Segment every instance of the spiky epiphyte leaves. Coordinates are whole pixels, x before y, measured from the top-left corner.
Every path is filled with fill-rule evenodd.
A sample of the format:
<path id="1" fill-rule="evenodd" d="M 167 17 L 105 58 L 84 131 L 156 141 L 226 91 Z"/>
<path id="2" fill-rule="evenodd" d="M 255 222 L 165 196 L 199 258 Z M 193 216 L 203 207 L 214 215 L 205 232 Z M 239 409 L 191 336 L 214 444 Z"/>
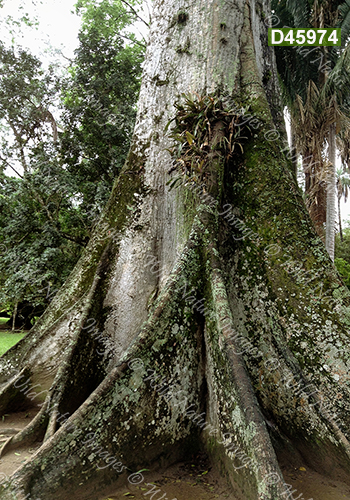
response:
<path id="1" fill-rule="evenodd" d="M 210 164 L 214 157 L 220 158 L 226 163 L 234 153 L 243 153 L 243 144 L 250 132 L 249 126 L 243 125 L 244 109 L 239 112 L 235 109 L 228 109 L 219 97 L 208 95 L 201 96 L 197 94 L 193 96 L 183 94 L 184 101 L 175 105 L 177 112 L 175 118 L 167 124 L 167 129 L 171 122 L 175 120 L 175 125 L 172 129 L 170 135 L 177 144 L 170 152 L 175 158 L 175 168 L 181 172 L 184 178 L 184 184 L 189 186 L 198 184 L 210 189 L 215 182 L 210 168 Z M 169 182 L 173 188 L 181 179 L 176 179 Z M 170 173 L 175 170 L 171 168 Z"/>

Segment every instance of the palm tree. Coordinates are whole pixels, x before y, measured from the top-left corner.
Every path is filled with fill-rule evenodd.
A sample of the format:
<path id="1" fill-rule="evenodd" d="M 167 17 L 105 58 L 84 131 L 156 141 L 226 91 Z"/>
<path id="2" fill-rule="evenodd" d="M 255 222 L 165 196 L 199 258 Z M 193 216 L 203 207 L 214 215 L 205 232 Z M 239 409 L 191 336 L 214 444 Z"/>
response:
<path id="1" fill-rule="evenodd" d="M 336 182 L 337 192 L 338 208 L 339 228 L 339 232 L 341 241 L 343 241 L 343 237 L 341 217 L 341 210 L 340 205 L 341 199 L 343 196 L 346 203 L 349 194 L 350 182 L 350 177 L 348 173 L 344 172 L 344 170 L 339 167 L 336 171 Z"/>
<path id="2" fill-rule="evenodd" d="M 336 212 L 335 209 L 336 187 L 336 178 L 335 174 L 336 162 L 336 125 L 334 122 L 329 125 L 328 150 L 328 161 L 329 159 L 327 175 L 327 197 L 326 220 L 326 249 L 332 261 L 334 262 L 335 229 Z"/>
<path id="3" fill-rule="evenodd" d="M 350 73 L 350 51 L 348 45 L 343 51 L 333 69 L 326 77 L 322 90 L 322 94 L 325 100 L 329 100 L 333 115 L 329 130 L 328 139 L 328 155 L 327 190 L 327 210 L 326 233 L 326 248 L 332 260 L 334 261 L 334 251 L 336 216 L 335 203 L 336 197 L 336 149 L 337 135 L 339 136 L 338 143 L 342 143 L 341 136 L 346 142 L 341 146 L 344 154 L 348 146 L 348 141 L 346 141 L 350 124 L 349 119 L 350 114 L 349 99 Z"/>
<path id="4" fill-rule="evenodd" d="M 336 186 L 335 176 L 336 136 L 348 121 L 345 116 L 349 114 L 349 107 L 343 104 L 348 100 L 350 80 L 348 72 L 350 65 L 348 49 L 342 51 L 337 47 L 323 47 L 316 58 L 314 49 L 294 48 L 287 49 L 283 47 L 282 51 L 278 49 L 278 67 L 282 82 L 285 101 L 291 113 L 293 126 L 299 145 L 299 152 L 303 157 L 305 176 L 305 188 L 309 212 L 320 235 L 324 232 L 323 225 L 326 221 L 326 247 L 332 260 L 334 260 L 335 212 Z M 314 2 L 295 0 L 273 0 L 272 6 L 281 20 L 281 25 L 316 28 L 331 27 L 340 25 L 342 29 L 342 40 L 344 45 L 350 31 L 350 0 L 344 4 L 340 2 L 315 0 Z M 324 158 L 326 141 L 328 145 L 328 162 Z"/>
<path id="5" fill-rule="evenodd" d="M 332 128 L 337 132 L 348 123 L 347 117 L 338 106 L 335 98 L 329 98 L 325 93 L 320 91 L 316 84 L 310 79 L 307 89 L 305 100 L 298 94 L 295 101 L 289 105 L 292 129 L 296 138 L 296 149 L 303 159 L 303 166 L 305 177 L 305 184 L 306 204 L 320 236 L 324 238 L 324 225 L 327 219 L 326 201 L 329 188 L 333 181 L 329 179 L 332 173 L 332 167 L 334 160 L 332 151 L 332 160 L 325 158 L 325 150 L 327 142 L 333 144 L 330 138 L 329 133 Z M 334 216 L 335 204 L 332 212 L 330 204 L 332 200 L 331 191 L 328 197 L 329 207 L 328 213 Z"/>

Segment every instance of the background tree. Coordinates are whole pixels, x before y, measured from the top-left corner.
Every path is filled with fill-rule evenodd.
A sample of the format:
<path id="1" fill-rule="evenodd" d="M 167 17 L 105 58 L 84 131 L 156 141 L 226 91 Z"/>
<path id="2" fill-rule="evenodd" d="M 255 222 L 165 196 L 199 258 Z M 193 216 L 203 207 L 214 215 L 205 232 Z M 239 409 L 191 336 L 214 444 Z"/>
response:
<path id="1" fill-rule="evenodd" d="M 72 209 L 72 189 L 65 193 L 67 182 L 57 166 L 55 146 L 58 137 L 56 122 L 51 111 L 59 92 L 59 83 L 52 68 L 44 72 L 38 59 L 22 49 L 6 48 L 2 43 L 0 50 L 1 75 L 0 82 L 1 155 L 0 160 L 2 164 L 1 187 L 1 232 L 2 254 L 0 259 L 1 279 L 1 299 L 2 307 L 7 306 L 9 311 L 16 311 L 19 303 L 26 307 L 22 321 L 27 314 L 27 327 L 35 315 L 39 314 L 47 304 L 46 293 L 42 296 L 43 283 L 54 283 L 59 286 L 70 271 L 79 254 L 73 245 L 69 257 L 60 245 L 68 240 L 80 244 L 79 238 L 62 228 L 62 215 L 68 208 Z M 3 173 L 5 169 L 12 171 L 17 177 L 12 179 Z M 66 274 L 62 268 L 62 260 L 67 260 Z"/>
<path id="2" fill-rule="evenodd" d="M 70 68 L 70 74 L 58 80 L 53 68 L 43 69 L 40 61 L 23 49 L 1 45 L 0 109 L 2 150 L 0 158 L 3 169 L 12 169 L 17 179 L 2 174 L 0 182 L 1 190 L 0 239 L 3 250 L 0 260 L 1 303 L 13 316 L 13 325 L 30 327 L 36 317 L 40 316 L 54 294 L 66 279 L 87 243 L 93 226 L 108 198 L 113 182 L 125 160 L 135 116 L 135 104 L 139 88 L 140 66 L 144 51 L 136 42 L 129 46 L 116 34 L 135 18 L 135 14 L 126 14 L 122 4 L 115 2 L 111 3 L 112 10 L 106 11 L 105 3 L 93 9 L 94 18 L 82 11 L 82 27 L 76 57 Z M 109 14 L 116 16 L 107 22 Z M 57 108 L 61 100 L 61 115 Z M 57 126 L 54 114 L 60 118 Z"/>
<path id="3" fill-rule="evenodd" d="M 305 181 L 308 209 L 320 235 L 324 237 L 324 226 L 326 226 L 326 246 L 332 258 L 334 258 L 334 237 L 336 213 L 335 202 L 336 197 L 335 164 L 335 149 L 336 135 L 348 126 L 349 109 L 347 105 L 349 82 L 349 72 L 348 49 L 341 51 L 336 47 L 332 48 L 316 47 L 311 48 L 293 47 L 283 51 L 277 48 L 278 58 L 278 67 L 283 83 L 285 102 L 288 106 L 292 117 L 293 129 L 297 135 L 298 151 L 304 157 Z M 347 5 L 340 2 L 298 2 L 289 0 L 272 2 L 281 25 L 289 25 L 295 27 L 303 26 L 317 28 L 342 26 L 342 41 L 344 46 L 349 34 L 349 28 L 347 18 Z M 328 161 L 324 161 L 326 140 L 328 145 Z M 311 127 L 305 134 L 306 119 Z M 312 89 L 312 97 L 310 100 L 310 89 Z"/>
<path id="4" fill-rule="evenodd" d="M 342 169 L 338 168 L 336 172 L 337 178 L 337 189 L 338 209 L 339 231 L 340 240 L 343 241 L 342 221 L 341 218 L 341 200 L 343 197 L 345 202 L 347 201 L 349 192 L 350 180 L 348 174 L 343 171 Z"/>
<path id="5" fill-rule="evenodd" d="M 103 207 L 108 199 L 113 181 L 124 163 L 129 147 L 136 114 L 136 104 L 140 83 L 141 63 L 144 56 L 144 46 L 134 36 L 130 35 L 131 45 L 126 45 L 123 36 L 123 29 L 135 21 L 136 14 L 125 9 L 122 2 L 113 0 L 100 2 L 90 1 L 78 2 L 77 8 L 82 17 L 82 28 L 79 35 L 79 46 L 76 52 L 76 56 L 64 94 L 63 133 L 61 139 L 61 155 L 69 171 L 77 178 L 80 185 L 84 185 L 83 205 L 95 205 Z"/>

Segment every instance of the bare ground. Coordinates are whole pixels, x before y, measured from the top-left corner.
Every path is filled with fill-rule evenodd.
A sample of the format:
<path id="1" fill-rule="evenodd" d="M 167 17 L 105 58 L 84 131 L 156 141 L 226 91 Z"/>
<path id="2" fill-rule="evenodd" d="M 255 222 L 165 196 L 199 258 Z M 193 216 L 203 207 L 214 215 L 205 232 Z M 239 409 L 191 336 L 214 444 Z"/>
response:
<path id="1" fill-rule="evenodd" d="M 233 495 L 224 478 L 221 477 L 217 469 L 211 465 L 207 457 L 203 452 L 189 457 L 189 461 L 179 463 L 169 468 L 165 471 L 146 471 L 142 473 L 144 479 L 137 484 L 131 484 L 125 477 L 125 484 L 116 490 L 108 499 L 113 500 L 119 499 L 150 500 L 240 500 L 239 497 Z M 304 464 L 288 463 L 285 459 L 282 466 L 285 482 L 292 485 L 292 493 L 287 500 L 350 500 L 350 487 L 342 481 L 341 474 L 334 473 L 332 478 L 319 474 Z M 19 448 L 5 455 L 0 461 L 0 483 L 10 475 L 34 454 L 40 445 L 40 443 L 30 448 Z M 14 429 L 23 429 L 35 415 L 36 409 L 26 411 L 3 416 L 0 421 L 0 443 L 11 435 Z M 71 500 L 68 495 L 66 500 Z"/>

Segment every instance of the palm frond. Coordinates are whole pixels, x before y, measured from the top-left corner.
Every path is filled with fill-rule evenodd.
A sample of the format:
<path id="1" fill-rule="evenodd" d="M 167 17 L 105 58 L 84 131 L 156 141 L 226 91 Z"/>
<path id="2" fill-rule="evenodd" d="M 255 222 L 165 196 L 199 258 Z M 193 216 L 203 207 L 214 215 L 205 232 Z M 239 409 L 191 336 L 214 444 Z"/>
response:
<path id="1" fill-rule="evenodd" d="M 293 17 L 294 21 L 296 27 L 301 27 L 306 28 L 311 27 L 310 22 L 311 17 L 312 13 L 311 6 L 308 1 L 292 0 L 286 0 L 286 7 Z"/>
<path id="2" fill-rule="evenodd" d="M 350 83 L 350 46 L 348 44 L 342 52 L 337 61 L 333 69 L 329 73 L 324 85 L 322 91 L 325 95 L 336 95 L 339 103 L 345 102 L 349 95 Z"/>
<path id="3" fill-rule="evenodd" d="M 338 135 L 337 138 L 337 147 L 340 153 L 343 169 L 345 169 L 350 170 L 350 127 L 344 127 Z"/>
<path id="4" fill-rule="evenodd" d="M 337 24 L 337 27 L 341 28 L 342 47 L 343 46 L 345 46 L 348 39 L 350 35 L 350 0 L 345 0 L 345 2 L 339 6 L 339 10 L 340 18 Z"/>

